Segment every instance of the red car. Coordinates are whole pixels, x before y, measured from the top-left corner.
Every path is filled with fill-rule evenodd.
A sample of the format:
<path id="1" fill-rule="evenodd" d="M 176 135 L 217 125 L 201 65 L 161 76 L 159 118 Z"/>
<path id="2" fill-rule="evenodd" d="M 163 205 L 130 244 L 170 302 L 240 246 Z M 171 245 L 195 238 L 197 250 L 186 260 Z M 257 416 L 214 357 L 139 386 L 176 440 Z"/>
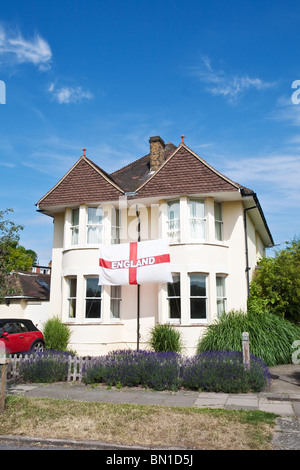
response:
<path id="1" fill-rule="evenodd" d="M 6 354 L 13 354 L 18 353 L 42 351 L 45 345 L 44 338 L 42 332 L 37 329 L 31 320 L 19 319 L 0 319 L 0 350 L 4 348 Z"/>

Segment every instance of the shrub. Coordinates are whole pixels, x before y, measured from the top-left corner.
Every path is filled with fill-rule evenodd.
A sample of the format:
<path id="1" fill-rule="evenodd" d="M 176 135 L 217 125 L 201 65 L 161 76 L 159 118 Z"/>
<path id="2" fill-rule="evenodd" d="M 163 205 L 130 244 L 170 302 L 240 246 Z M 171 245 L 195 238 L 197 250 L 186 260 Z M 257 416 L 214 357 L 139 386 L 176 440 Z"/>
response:
<path id="1" fill-rule="evenodd" d="M 44 326 L 43 333 L 45 341 L 45 345 L 46 349 L 56 350 L 61 351 L 65 351 L 67 350 L 69 339 L 70 341 L 71 332 L 68 326 L 62 323 L 58 317 L 54 317 L 49 319 L 48 319 Z"/>
<path id="2" fill-rule="evenodd" d="M 182 350 L 182 340 L 180 332 L 171 325 L 167 324 L 158 324 L 151 329 L 150 336 L 150 342 L 149 340 L 150 345 L 154 350 L 156 352 L 171 352 L 180 353 Z"/>
<path id="3" fill-rule="evenodd" d="M 89 365 L 84 368 L 83 375 L 83 382 L 88 383 L 103 382 L 110 385 L 135 386 L 140 385 L 158 390 L 171 389 L 178 388 L 179 380 L 179 356 L 174 353 L 156 353 L 149 351 L 122 351 L 114 351 L 105 356 L 97 358 Z"/>
<path id="4" fill-rule="evenodd" d="M 68 359 L 69 353 L 58 351 L 45 350 L 47 351 L 36 352 L 33 356 L 26 358 L 21 362 L 19 371 L 20 375 L 26 382 L 43 383 L 47 382 L 66 381 L 68 373 Z"/>
<path id="5" fill-rule="evenodd" d="M 292 345 L 294 341 L 300 339 L 300 328 L 294 324 L 285 319 L 269 313 L 260 313 L 250 312 L 247 314 L 241 311 L 233 311 L 224 314 L 215 322 L 207 327 L 206 334 L 198 341 L 197 353 L 208 351 L 224 351 L 228 350 L 235 351 L 242 351 L 242 333 L 245 331 L 249 333 L 250 347 L 250 352 L 261 360 L 270 367 L 280 364 L 286 364 L 291 362 L 293 350 Z"/>
<path id="6" fill-rule="evenodd" d="M 205 391 L 209 391 L 229 393 L 240 393 L 257 392 L 262 390 L 270 383 L 270 375 L 267 366 L 259 359 L 252 355 L 250 358 L 250 370 L 244 370 L 242 353 L 234 351 L 210 351 L 193 357 L 186 360 L 182 368 L 181 375 L 182 385 L 189 389 L 199 389 Z"/>

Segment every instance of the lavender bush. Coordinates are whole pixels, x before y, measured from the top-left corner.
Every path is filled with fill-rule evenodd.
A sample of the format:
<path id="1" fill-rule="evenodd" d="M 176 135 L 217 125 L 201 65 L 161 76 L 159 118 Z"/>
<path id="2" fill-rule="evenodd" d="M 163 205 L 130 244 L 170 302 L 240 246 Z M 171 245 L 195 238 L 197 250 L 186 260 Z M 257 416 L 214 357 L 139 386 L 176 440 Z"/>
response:
<path id="1" fill-rule="evenodd" d="M 71 353 L 52 350 L 46 350 L 44 351 L 37 352 L 31 357 L 22 361 L 19 372 L 22 379 L 28 382 L 37 382 L 42 383 L 60 381 L 66 381 L 68 373 L 68 358 Z"/>
<path id="2" fill-rule="evenodd" d="M 265 388 L 270 382 L 270 375 L 267 366 L 258 358 L 252 355 L 250 357 L 250 370 L 244 370 L 242 353 L 237 351 L 209 351 L 190 358 L 186 360 L 181 370 L 181 377 L 182 385 L 189 389 L 198 389 L 208 391 L 231 393 L 237 393 L 258 392 Z"/>
<path id="3" fill-rule="evenodd" d="M 149 351 L 133 351 L 123 350 L 112 352 L 105 356 L 96 359 L 83 369 L 83 382 L 88 383 L 103 382 L 110 385 L 135 386 L 139 385 L 159 390 L 178 388 L 179 382 L 179 362 L 180 356 L 175 353 L 157 353 Z"/>

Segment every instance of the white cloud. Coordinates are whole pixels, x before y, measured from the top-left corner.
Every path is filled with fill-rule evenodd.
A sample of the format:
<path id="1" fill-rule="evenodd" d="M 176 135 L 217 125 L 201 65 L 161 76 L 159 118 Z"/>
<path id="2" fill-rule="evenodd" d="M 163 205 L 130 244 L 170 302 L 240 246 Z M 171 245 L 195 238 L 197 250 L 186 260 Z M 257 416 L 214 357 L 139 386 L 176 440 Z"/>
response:
<path id="1" fill-rule="evenodd" d="M 93 97 L 92 93 L 83 90 L 80 86 L 76 87 L 63 86 L 59 88 L 56 88 L 55 84 L 51 83 L 48 89 L 48 91 L 52 96 L 54 100 L 61 104 L 75 103 L 80 102 L 85 99 L 91 100 Z"/>
<path id="2" fill-rule="evenodd" d="M 252 88 L 259 90 L 267 89 L 275 85 L 274 83 L 266 82 L 259 78 L 252 78 L 247 75 L 241 76 L 231 76 L 226 74 L 223 70 L 217 71 L 212 68 L 211 61 L 207 58 L 203 58 L 203 64 L 192 68 L 193 74 L 202 82 L 207 84 L 207 91 L 214 95 L 219 95 L 223 96 L 232 102 L 236 100 L 245 92 Z"/>
<path id="3" fill-rule="evenodd" d="M 2 25 L 0 27 L 0 56 L 4 62 L 11 64 L 19 63 L 31 63 L 36 66 L 38 66 L 40 70 L 44 70 L 49 69 L 52 55 L 51 49 L 47 41 L 37 34 L 32 39 L 25 39 L 20 32 L 7 32 Z"/>

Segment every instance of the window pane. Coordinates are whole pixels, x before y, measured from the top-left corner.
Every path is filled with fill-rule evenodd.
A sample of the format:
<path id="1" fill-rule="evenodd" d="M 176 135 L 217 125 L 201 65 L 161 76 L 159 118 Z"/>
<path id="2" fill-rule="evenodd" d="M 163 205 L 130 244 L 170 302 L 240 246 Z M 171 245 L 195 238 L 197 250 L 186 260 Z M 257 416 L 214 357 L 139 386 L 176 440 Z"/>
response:
<path id="1" fill-rule="evenodd" d="M 189 224 L 190 238 L 195 239 L 205 239 L 205 204 L 203 200 L 190 200 L 188 205 L 189 209 Z"/>
<path id="2" fill-rule="evenodd" d="M 168 297 L 172 297 L 176 296 L 180 297 L 180 276 L 178 275 L 172 275 L 173 279 L 173 283 L 168 283 Z"/>
<path id="3" fill-rule="evenodd" d="M 204 298 L 191 298 L 191 319 L 205 319 L 206 317 L 206 299 Z"/>
<path id="4" fill-rule="evenodd" d="M 101 297 L 101 287 L 102 286 L 98 285 L 98 278 L 87 278 L 86 287 L 86 297 Z"/>
<path id="5" fill-rule="evenodd" d="M 191 274 L 190 277 L 190 295 L 193 296 L 206 296 L 206 277 L 205 275 L 195 274 Z"/>
<path id="6" fill-rule="evenodd" d="M 71 222 L 72 226 L 76 226 L 79 225 L 79 209 L 77 208 L 72 210 L 72 217 Z"/>
<path id="7" fill-rule="evenodd" d="M 100 318 L 101 316 L 101 300 L 99 299 L 86 299 L 86 318 Z"/>
<path id="8" fill-rule="evenodd" d="M 97 243 L 101 242 L 102 238 L 102 226 L 89 226 L 87 230 L 87 237 L 88 243 Z"/>
<path id="9" fill-rule="evenodd" d="M 224 277 L 222 277 L 218 276 L 216 279 L 217 293 L 217 297 L 224 297 L 225 295 L 225 281 Z"/>
<path id="10" fill-rule="evenodd" d="M 220 241 L 224 240 L 223 239 L 222 228 L 223 223 L 222 222 L 222 204 L 220 203 L 215 202 L 214 204 L 215 222 L 215 238 Z"/>
<path id="11" fill-rule="evenodd" d="M 169 298 L 169 318 L 172 319 L 179 319 L 181 318 L 180 303 L 180 298 Z"/>
<path id="12" fill-rule="evenodd" d="M 101 207 L 94 208 L 90 207 L 88 209 L 88 223 L 91 224 L 97 224 L 102 223 L 103 215 L 103 208 Z"/>
<path id="13" fill-rule="evenodd" d="M 68 314 L 69 318 L 75 318 L 76 316 L 76 305 L 77 285 L 77 279 L 75 278 L 70 278 L 69 281 L 69 310 Z"/>
<path id="14" fill-rule="evenodd" d="M 180 206 L 179 201 L 173 201 L 168 203 L 168 235 L 172 241 L 179 241 L 180 239 Z"/>

